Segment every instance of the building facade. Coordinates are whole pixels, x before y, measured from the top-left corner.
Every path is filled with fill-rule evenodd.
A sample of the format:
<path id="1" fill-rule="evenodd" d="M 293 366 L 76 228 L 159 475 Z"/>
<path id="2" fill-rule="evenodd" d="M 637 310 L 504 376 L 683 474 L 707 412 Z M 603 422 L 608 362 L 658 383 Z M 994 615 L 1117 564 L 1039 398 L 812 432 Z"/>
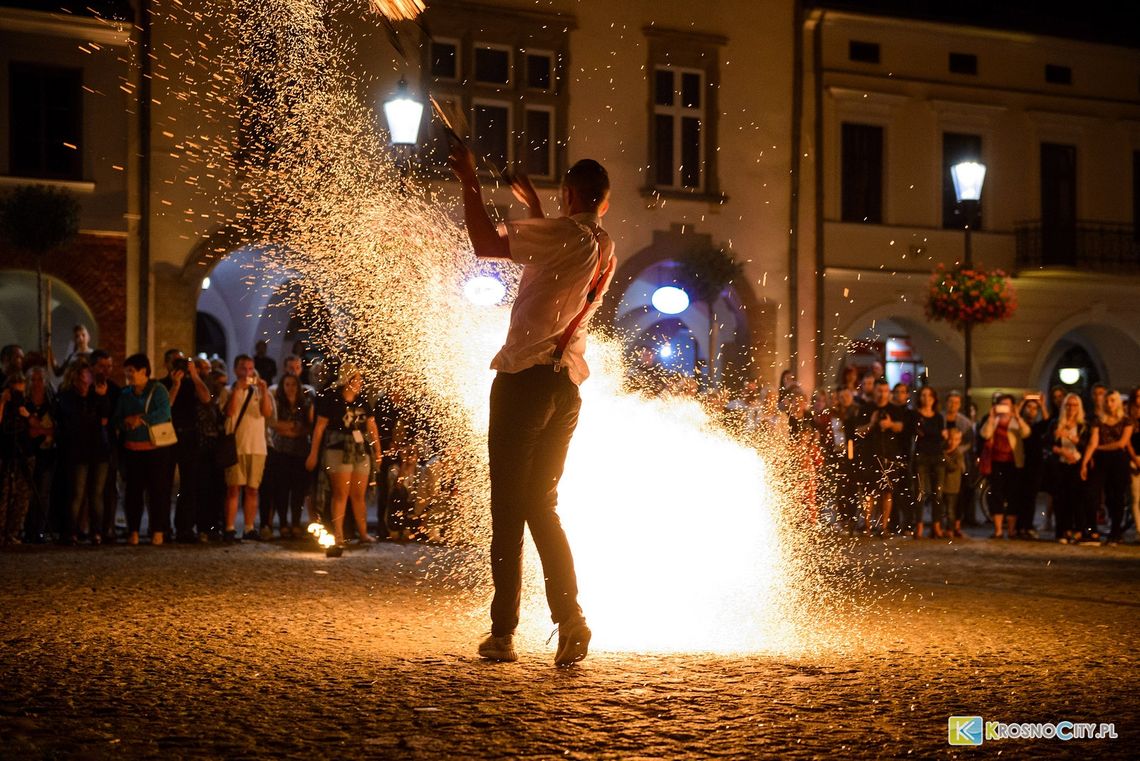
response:
<path id="1" fill-rule="evenodd" d="M 998 389 L 1038 389 L 1060 383 L 1061 368 L 1080 369 L 1082 389 L 1099 380 L 1124 389 L 1140 383 L 1140 256 L 1137 240 L 1140 188 L 1140 56 L 1135 49 L 1002 30 L 851 13 L 820 8 L 807 15 L 804 26 L 804 156 L 800 258 L 802 299 L 815 318 L 800 331 L 800 356 L 824 382 L 833 382 L 843 364 L 869 365 L 874 358 L 885 362 L 891 379 L 925 373 L 936 388 L 961 387 L 964 359 L 962 334 L 942 323 L 928 321 L 923 311 L 933 268 L 964 261 L 964 222 L 955 199 L 949 166 L 964 159 L 987 165 L 978 221 L 972 233 L 973 262 L 1010 273 L 1019 304 L 1013 318 L 974 329 L 972 384 L 977 401 Z"/>
<path id="2" fill-rule="evenodd" d="M 782 0 L 729 0 L 705 5 L 696 19 L 690 3 L 639 0 L 621 3 L 438 0 L 429 4 L 425 28 L 400 27 L 403 57 L 365 12 L 326 20 L 355 29 L 360 97 L 378 112 L 403 78 L 422 101 L 430 93 L 464 114 L 478 153 L 529 172 L 552 209 L 561 172 L 578 158 L 596 158 L 610 170 L 614 200 L 606 223 L 617 243 L 621 267 L 602 315 L 652 361 L 680 372 L 710 371 L 727 382 L 751 376 L 770 383 L 789 366 L 809 385 L 831 385 L 842 365 L 886 361 L 891 377 L 923 377 L 940 389 L 961 385 L 962 339 L 952 328 L 926 320 L 923 308 L 931 270 L 963 258 L 962 221 L 947 185 L 948 161 L 979 158 L 989 167 L 973 247 L 975 261 L 1012 272 L 1020 306 L 1014 319 L 975 330 L 973 385 L 981 398 L 994 388 L 1032 388 L 1052 383 L 1062 367 L 1080 366 L 1086 384 L 1098 379 L 1120 386 L 1140 383 L 1139 278 L 1135 240 L 1140 150 L 1140 58 L 1136 49 L 986 28 L 847 12 Z M 237 212 L 219 202 L 240 178 L 240 163 L 218 159 L 217 145 L 238 145 L 239 122 L 227 94 L 251 85 L 227 78 L 219 19 L 183 4 L 154 0 L 132 10 L 133 26 L 18 7 L 0 11 L 6 79 L 0 94 L 5 113 L 3 184 L 35 179 L 69 184 L 83 202 L 85 236 L 118 242 L 100 273 L 116 283 L 93 289 L 78 275 L 60 272 L 95 321 L 103 344 L 119 329 L 124 350 L 197 349 L 231 358 L 266 337 L 272 356 L 282 357 L 301 334 L 281 300 L 287 281 L 250 282 L 260 256 L 230 225 Z M 83 73 L 82 171 L 63 179 L 34 176 L 14 165 L 13 125 L 27 123 L 12 107 L 12 84 L 33 63 L 69 61 Z M 695 250 L 724 250 L 743 265 L 743 274 L 710 305 L 694 301 L 676 314 L 661 313 L 651 301 L 658 287 L 679 284 L 678 263 Z M 429 173 L 440 166 L 442 135 L 426 123 L 412 159 Z M 6 254 L 5 283 L 28 267 Z M 497 208 L 509 209 L 510 193 L 501 189 L 490 194 Z"/>

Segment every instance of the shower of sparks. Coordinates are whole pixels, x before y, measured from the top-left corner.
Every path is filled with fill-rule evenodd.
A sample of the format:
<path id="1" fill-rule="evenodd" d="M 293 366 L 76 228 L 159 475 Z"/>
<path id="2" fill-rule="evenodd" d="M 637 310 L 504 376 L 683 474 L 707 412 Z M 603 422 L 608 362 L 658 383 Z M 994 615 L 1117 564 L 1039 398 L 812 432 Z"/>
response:
<path id="1" fill-rule="evenodd" d="M 450 188 L 397 171 L 353 63 L 360 58 L 351 25 L 336 20 L 359 9 L 359 0 L 233 0 L 212 4 L 208 26 L 198 10 L 172 4 L 165 22 L 184 25 L 186 50 L 164 49 L 156 62 L 156 100 L 166 97 L 191 105 L 186 123 L 169 123 L 179 178 L 196 192 L 201 208 L 184 210 L 188 227 L 210 218 L 214 228 L 202 241 L 206 259 L 214 262 L 241 245 L 256 246 L 262 254 L 253 278 L 278 292 L 282 282 L 332 363 L 347 362 L 363 369 L 370 389 L 400 396 L 431 422 L 432 440 L 424 443 L 454 485 L 446 505 L 447 543 L 452 546 L 431 571 L 469 590 L 459 617 L 472 623 L 473 639 L 485 623 L 490 578 L 486 552 L 490 531 L 486 434 L 490 361 L 505 336 L 509 307 L 472 305 L 462 286 L 476 276 L 493 276 L 505 285 L 507 305 L 517 290 L 517 267 L 476 261 L 455 214 L 457 196 Z M 576 557 L 581 597 L 599 649 L 645 651 L 790 652 L 841 630 L 838 609 L 861 578 L 843 569 L 838 545 L 802 501 L 804 480 L 814 478 L 788 439 L 768 440 L 761 456 L 754 442 L 732 435 L 691 398 L 647 397 L 624 390 L 621 341 L 593 337 L 588 358 L 594 373 L 582 389 L 583 409 L 561 486 L 560 512 Z M 548 620 L 535 553 L 529 552 L 523 635 L 546 638 Z M 222 139 L 236 122 L 240 138 Z"/>
<path id="2" fill-rule="evenodd" d="M 372 10 L 381 14 L 392 21 L 415 20 L 425 9 L 424 3 L 419 0 L 369 0 L 369 4 Z"/>

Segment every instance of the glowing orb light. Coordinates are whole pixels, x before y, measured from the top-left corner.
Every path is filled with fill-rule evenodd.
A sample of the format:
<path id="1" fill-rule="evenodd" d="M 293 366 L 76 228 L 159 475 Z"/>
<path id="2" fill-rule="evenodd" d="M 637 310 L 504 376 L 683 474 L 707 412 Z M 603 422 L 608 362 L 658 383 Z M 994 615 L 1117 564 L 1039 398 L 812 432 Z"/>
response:
<path id="1" fill-rule="evenodd" d="M 464 294 L 469 301 L 479 306 L 491 306 L 499 304 L 506 294 L 506 289 L 502 282 L 493 276 L 476 276 L 467 281 L 463 288 Z"/>
<path id="2" fill-rule="evenodd" d="M 667 359 L 672 357 L 674 353 L 672 345 L 668 343 L 661 345 L 658 354 L 663 358 Z"/>
<path id="3" fill-rule="evenodd" d="M 651 303 L 656 310 L 664 314 L 679 314 L 688 308 L 690 301 L 688 294 L 682 289 L 674 286 L 664 286 L 657 289 L 651 297 Z"/>
<path id="4" fill-rule="evenodd" d="M 1066 367 L 1059 370 L 1059 377 L 1061 382 L 1067 385 L 1074 385 L 1080 381 L 1081 373 L 1078 368 Z"/>

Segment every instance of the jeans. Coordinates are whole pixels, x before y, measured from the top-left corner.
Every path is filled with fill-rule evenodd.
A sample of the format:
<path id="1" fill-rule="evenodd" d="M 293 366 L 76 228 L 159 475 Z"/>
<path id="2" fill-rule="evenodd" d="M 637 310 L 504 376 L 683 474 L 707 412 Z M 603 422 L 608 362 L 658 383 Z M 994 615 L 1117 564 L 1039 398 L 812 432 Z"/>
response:
<path id="1" fill-rule="evenodd" d="M 538 366 L 516 373 L 499 373 L 493 383 L 490 396 L 489 449 L 492 525 L 491 562 L 495 591 L 491 607 L 492 633 L 497 636 L 512 633 L 518 625 L 522 578 L 524 526 L 528 526 L 542 563 L 548 604 L 555 624 L 582 615 L 577 600 L 577 585 L 572 554 L 556 510 L 558 485 L 581 405 L 578 389 L 565 372 L 555 372 L 552 366 Z"/>
<path id="2" fill-rule="evenodd" d="M 927 500 L 931 500 L 931 522 L 938 527 L 944 523 L 946 508 L 943 492 L 944 488 L 946 471 L 945 458 L 940 454 L 918 454 L 915 458 L 915 468 L 918 486 L 917 504 L 918 508 L 918 522 L 922 523 L 925 512 L 925 505 Z"/>
<path id="3" fill-rule="evenodd" d="M 69 471 L 71 491 L 70 508 L 68 514 L 68 522 L 65 533 L 76 535 L 81 524 L 82 512 L 86 505 L 89 518 L 88 522 L 89 530 L 92 534 L 100 533 L 102 529 L 103 496 L 108 469 L 108 462 L 71 462 Z"/>

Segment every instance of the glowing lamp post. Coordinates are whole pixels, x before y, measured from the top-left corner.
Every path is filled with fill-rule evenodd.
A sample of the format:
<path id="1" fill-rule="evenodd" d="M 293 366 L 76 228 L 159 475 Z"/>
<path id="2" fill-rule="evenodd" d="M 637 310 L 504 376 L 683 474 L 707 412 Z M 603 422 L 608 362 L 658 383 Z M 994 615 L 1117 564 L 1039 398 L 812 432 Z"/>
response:
<path id="1" fill-rule="evenodd" d="M 384 103 L 383 107 L 389 130 L 390 142 L 393 146 L 414 146 L 418 141 L 418 137 L 424 105 L 410 97 L 406 80 L 401 78 L 395 96 Z"/>
<path id="2" fill-rule="evenodd" d="M 971 232 L 976 222 L 982 189 L 986 172 L 986 165 L 973 161 L 967 161 L 952 166 L 951 173 L 957 201 L 964 214 L 965 222 L 965 238 L 964 267 L 969 268 L 972 264 Z M 967 415 L 969 411 L 972 363 L 972 325 L 967 321 L 964 326 L 964 393 Z"/>

